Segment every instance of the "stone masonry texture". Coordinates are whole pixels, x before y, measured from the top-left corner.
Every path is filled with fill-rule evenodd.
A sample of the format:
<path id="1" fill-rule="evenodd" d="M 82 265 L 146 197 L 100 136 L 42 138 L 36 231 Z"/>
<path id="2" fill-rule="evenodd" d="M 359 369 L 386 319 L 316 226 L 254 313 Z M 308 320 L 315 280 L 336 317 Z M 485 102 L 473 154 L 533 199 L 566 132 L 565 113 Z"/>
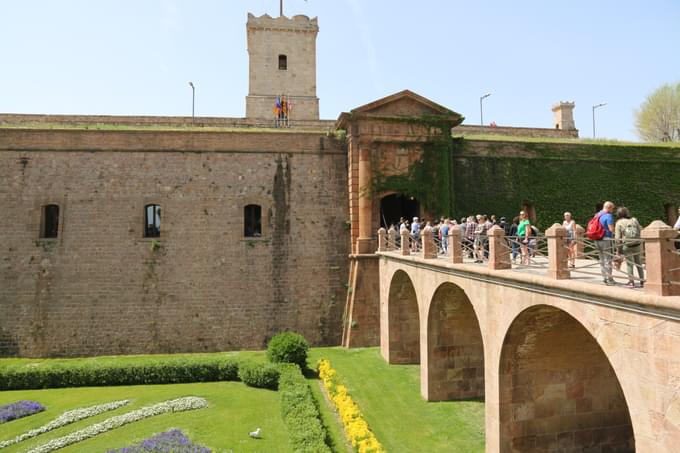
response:
<path id="1" fill-rule="evenodd" d="M 0 355 L 67 356 L 136 353 L 161 353 L 262 348 L 273 333 L 290 329 L 301 332 L 313 344 L 339 344 L 347 275 L 348 233 L 345 227 L 347 216 L 346 154 L 339 144 L 321 134 L 282 132 L 237 133 L 4 129 L 0 133 L 0 299 Z M 59 237 L 55 240 L 39 239 L 42 205 L 53 203 L 60 205 Z M 250 203 L 262 206 L 263 237 L 244 239 L 243 208 Z M 152 203 L 161 205 L 161 236 L 157 241 L 143 237 L 144 206 Z"/>

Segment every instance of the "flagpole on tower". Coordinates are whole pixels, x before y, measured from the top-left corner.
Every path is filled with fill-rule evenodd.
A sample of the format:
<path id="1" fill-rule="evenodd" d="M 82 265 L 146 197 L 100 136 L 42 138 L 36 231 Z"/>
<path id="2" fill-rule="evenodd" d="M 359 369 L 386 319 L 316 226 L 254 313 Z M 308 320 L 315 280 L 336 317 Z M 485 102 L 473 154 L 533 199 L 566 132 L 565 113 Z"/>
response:
<path id="1" fill-rule="evenodd" d="M 283 0 L 280 0 L 280 15 L 282 18 L 283 14 Z"/>

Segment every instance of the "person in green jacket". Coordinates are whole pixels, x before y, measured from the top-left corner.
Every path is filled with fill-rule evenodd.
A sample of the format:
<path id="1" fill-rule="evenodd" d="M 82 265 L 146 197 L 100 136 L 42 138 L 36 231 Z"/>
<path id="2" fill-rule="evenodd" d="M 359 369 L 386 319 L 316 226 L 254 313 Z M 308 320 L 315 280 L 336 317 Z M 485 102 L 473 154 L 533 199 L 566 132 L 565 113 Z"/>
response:
<path id="1" fill-rule="evenodd" d="M 531 224 L 527 214 L 525 211 L 520 211 L 519 218 L 520 216 L 520 221 L 517 230 L 518 241 L 520 242 L 521 260 L 521 264 L 525 265 L 529 265 L 529 255 L 528 248 L 531 232 Z"/>

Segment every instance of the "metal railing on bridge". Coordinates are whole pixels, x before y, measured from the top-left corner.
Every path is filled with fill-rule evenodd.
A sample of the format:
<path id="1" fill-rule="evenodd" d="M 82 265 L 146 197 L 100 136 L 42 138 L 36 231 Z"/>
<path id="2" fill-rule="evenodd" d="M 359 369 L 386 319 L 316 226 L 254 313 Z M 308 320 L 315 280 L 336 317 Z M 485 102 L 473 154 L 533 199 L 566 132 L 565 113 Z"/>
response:
<path id="1" fill-rule="evenodd" d="M 643 288 L 646 293 L 661 295 L 680 295 L 680 239 L 677 232 L 661 221 L 655 221 L 643 230 L 640 239 L 618 239 L 608 238 L 598 241 L 591 240 L 584 236 L 584 228 L 577 226 L 573 237 L 569 237 L 566 229 L 556 223 L 543 234 L 526 237 L 506 236 L 500 227 L 493 227 L 484 234 L 474 238 L 465 238 L 459 228 L 452 227 L 448 236 L 440 239 L 430 226 L 425 227 L 418 236 L 412 236 L 408 230 L 396 231 L 393 227 L 388 231 L 382 228 L 378 232 L 378 252 L 393 252 L 405 256 L 409 255 L 456 264 L 483 266 L 496 270 L 510 270 L 544 275 L 556 279 L 569 279 L 613 285 L 627 285 L 632 288 Z"/>

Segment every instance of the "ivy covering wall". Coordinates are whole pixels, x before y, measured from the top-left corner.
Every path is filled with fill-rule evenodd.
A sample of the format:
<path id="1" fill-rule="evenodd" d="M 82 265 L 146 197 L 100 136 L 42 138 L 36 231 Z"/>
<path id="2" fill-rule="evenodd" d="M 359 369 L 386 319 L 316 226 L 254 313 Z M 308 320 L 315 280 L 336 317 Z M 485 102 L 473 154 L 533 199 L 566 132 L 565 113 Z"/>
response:
<path id="1" fill-rule="evenodd" d="M 610 200 L 620 206 L 626 206 L 644 226 L 656 219 L 666 220 L 665 204 L 680 205 L 680 148 L 673 148 L 626 145 L 565 144 L 477 141 L 466 140 L 454 149 L 451 171 L 456 202 L 452 211 L 456 218 L 471 214 L 484 213 L 513 218 L 526 202 L 534 205 L 539 228 L 544 229 L 556 222 L 561 223 L 565 211 L 571 211 L 577 222 L 585 226 L 597 203 Z"/>
<path id="2" fill-rule="evenodd" d="M 375 170 L 373 181 L 374 193 L 393 191 L 417 198 L 426 212 L 439 216 L 450 216 L 459 219 L 463 216 L 479 214 L 493 214 L 511 219 L 527 204 L 533 205 L 538 227 L 543 230 L 555 223 L 561 223 L 564 211 L 570 211 L 577 222 L 584 226 L 594 213 L 595 204 L 610 200 L 620 206 L 626 206 L 644 226 L 656 219 L 666 220 L 666 205 L 680 206 L 680 148 L 640 145 L 572 143 L 553 143 L 487 140 L 455 138 L 439 133 L 448 126 L 428 118 L 402 120 L 427 125 L 433 133 L 424 139 L 420 159 L 411 164 L 406 174 L 386 176 Z"/>

